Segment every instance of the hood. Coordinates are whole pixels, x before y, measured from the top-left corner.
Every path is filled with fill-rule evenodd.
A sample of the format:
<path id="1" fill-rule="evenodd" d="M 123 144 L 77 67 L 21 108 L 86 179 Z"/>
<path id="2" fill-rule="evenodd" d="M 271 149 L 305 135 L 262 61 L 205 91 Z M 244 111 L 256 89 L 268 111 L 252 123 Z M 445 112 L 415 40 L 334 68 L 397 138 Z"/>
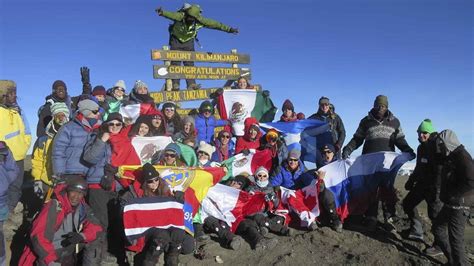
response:
<path id="1" fill-rule="evenodd" d="M 244 135 L 243 137 L 247 140 L 249 140 L 250 133 L 249 131 L 252 125 L 256 125 L 259 126 L 259 124 L 255 117 L 249 117 L 245 119 L 244 124 Z M 259 129 L 256 139 L 260 139 L 262 135 L 262 133 Z"/>
<path id="2" fill-rule="evenodd" d="M 71 212 L 72 211 L 72 207 L 69 201 L 67 196 L 66 185 L 64 182 L 63 184 L 59 184 L 55 187 L 54 192 L 55 197 L 60 203 L 61 208 L 67 213 Z"/>
<path id="3" fill-rule="evenodd" d="M 457 148 L 461 145 L 455 133 L 451 130 L 447 129 L 439 133 L 437 141 L 437 146 L 441 148 L 441 152 L 444 152 L 446 156 L 448 156 Z"/>

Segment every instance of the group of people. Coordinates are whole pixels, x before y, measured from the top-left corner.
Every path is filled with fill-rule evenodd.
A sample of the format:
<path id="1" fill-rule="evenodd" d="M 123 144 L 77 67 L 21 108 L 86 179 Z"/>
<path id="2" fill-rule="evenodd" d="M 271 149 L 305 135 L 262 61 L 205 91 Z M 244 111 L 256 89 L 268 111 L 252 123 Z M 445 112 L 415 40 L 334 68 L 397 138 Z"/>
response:
<path id="1" fill-rule="evenodd" d="M 181 155 L 183 147 L 195 151 L 199 167 L 223 167 L 222 162 L 240 153 L 248 154 L 257 150 L 268 150 L 272 161 L 271 167 L 259 166 L 252 177 L 242 174 L 231 178 L 225 183 L 230 187 L 248 192 L 265 194 L 267 208 L 247 217 L 232 231 L 226 223 L 214 217 L 208 217 L 200 224 L 196 222 L 194 239 L 183 230 L 173 228 L 148 230 L 145 237 L 131 243 L 124 242 L 124 248 L 138 253 L 137 260 L 146 265 L 154 265 L 163 252 L 167 265 L 177 265 L 179 254 L 192 253 L 195 242 L 208 239 L 207 233 L 215 233 L 226 248 L 239 249 L 245 239 L 257 250 L 271 248 L 277 244 L 277 239 L 263 237 L 270 232 L 282 235 L 291 235 L 293 230 L 281 215 L 271 211 L 279 208 L 278 188 L 301 189 L 317 179 L 320 206 L 323 211 L 319 220 L 306 225 L 307 230 L 313 230 L 322 225 L 327 225 L 341 233 L 343 226 L 336 210 L 334 196 L 330 190 L 324 188 L 324 171 L 306 169 L 299 150 L 289 150 L 280 132 L 273 129 L 264 132 L 255 118 L 250 117 L 245 120 L 244 136 L 234 136 L 229 121 L 214 118 L 215 104 L 208 100 L 202 102 L 196 115 L 180 117 L 175 102 L 166 102 L 156 106 L 146 84 L 138 79 L 127 96 L 125 81 L 119 80 L 110 90 L 98 85 L 92 88 L 85 74 L 83 94 L 77 97 L 70 97 L 65 82 L 58 80 L 52 84 L 52 91 L 38 111 L 37 138 L 33 148 L 32 167 L 35 195 L 46 202 L 34 221 L 29 240 L 20 261 L 22 265 L 61 263 L 70 265 L 80 261 L 86 265 L 97 265 L 105 256 L 110 237 L 118 237 L 112 231 L 112 224 L 124 203 L 131 198 L 148 197 L 172 197 L 178 202 L 183 202 L 183 193 L 169 188 L 153 165 L 176 167 L 190 167 Z M 411 220 L 410 238 L 423 239 L 423 231 L 416 207 L 422 200 L 427 200 L 436 242 L 426 252 L 432 255 L 445 254 L 452 265 L 466 263 L 463 239 L 465 221 L 474 200 L 474 172 L 472 158 L 450 129 L 437 134 L 430 120 L 426 119 L 418 127 L 419 144 L 416 168 L 405 186 L 410 192 L 403 201 L 404 210 Z M 390 110 L 387 97 L 379 94 L 367 116 L 362 119 L 352 139 L 344 146 L 346 134 L 342 120 L 327 97 L 320 97 L 317 112 L 307 118 L 320 120 L 328 124 L 333 141 L 319 146 L 321 160 L 316 163 L 318 168 L 340 159 L 345 159 L 363 144 L 363 154 L 398 149 L 415 157 L 414 151 L 407 143 L 399 121 Z M 16 83 L 2 80 L 0 84 L 0 118 L 4 125 L 0 130 L 0 171 L 2 183 L 0 194 L 0 223 L 4 221 L 19 201 L 23 179 L 23 162 L 30 145 L 31 137 L 27 120 L 16 100 Z M 133 149 L 132 140 L 136 137 L 169 136 L 174 141 L 155 154 L 143 165 L 141 173 L 135 180 L 119 178 L 118 168 L 123 165 L 140 165 L 142 161 Z M 382 204 L 385 228 L 394 229 L 396 194 L 395 188 L 380 187 L 378 191 Z M 285 100 L 279 122 L 286 123 L 305 118 L 303 113 L 296 113 L 291 100 Z M 373 201 L 364 216 L 363 225 L 369 230 L 376 230 L 379 201 Z M 124 117 L 118 112 L 120 107 L 140 103 L 141 114 L 135 121 Z M 236 84 L 242 83 L 249 83 L 242 77 Z M 5 245 L 0 252 L 5 260 Z M 224 129 L 215 133 L 218 126 Z M 83 249 L 81 257 L 76 256 Z"/>

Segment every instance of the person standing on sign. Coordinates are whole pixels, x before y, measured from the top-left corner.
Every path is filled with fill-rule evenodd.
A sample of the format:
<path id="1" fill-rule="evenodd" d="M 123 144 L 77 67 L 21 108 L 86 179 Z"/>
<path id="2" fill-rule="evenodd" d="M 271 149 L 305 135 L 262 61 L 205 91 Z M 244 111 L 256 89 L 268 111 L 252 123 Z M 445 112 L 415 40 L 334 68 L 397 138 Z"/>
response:
<path id="1" fill-rule="evenodd" d="M 199 5 L 193 5 L 185 3 L 181 9 L 176 12 L 164 11 L 161 6 L 155 10 L 159 16 L 162 16 L 175 22 L 169 26 L 170 37 L 169 44 L 171 50 L 191 51 L 195 51 L 194 44 L 194 40 L 198 41 L 197 36 L 198 30 L 204 27 L 224 31 L 229 33 L 238 34 L 239 30 L 237 28 L 233 28 L 211 19 L 201 16 L 202 11 Z M 194 79 L 187 79 L 187 89 L 199 89 L 200 87 L 195 81 Z M 173 90 L 179 90 L 180 85 L 178 78 L 173 81 Z M 183 66 L 194 66 L 194 62 L 183 62 Z M 170 65 L 180 65 L 180 61 L 173 61 Z"/>

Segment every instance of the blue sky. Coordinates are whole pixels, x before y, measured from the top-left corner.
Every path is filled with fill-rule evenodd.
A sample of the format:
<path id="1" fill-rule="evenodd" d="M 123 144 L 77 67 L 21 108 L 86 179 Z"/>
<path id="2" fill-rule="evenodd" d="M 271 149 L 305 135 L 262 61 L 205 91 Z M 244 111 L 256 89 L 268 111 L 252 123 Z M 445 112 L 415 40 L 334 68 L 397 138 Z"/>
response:
<path id="1" fill-rule="evenodd" d="M 290 98 L 298 111 L 302 111 L 308 116 L 316 111 L 318 98 L 323 95 L 330 98 L 345 123 L 348 141 L 355 131 L 359 122 L 367 113 L 379 93 L 389 97 L 389 108 L 400 120 L 410 146 L 417 148 L 416 129 L 423 118 L 432 118 L 437 129 L 452 128 L 471 153 L 474 149 L 473 64 L 473 1 L 410 0 L 342 1 L 216 1 L 196 1 L 204 10 L 203 15 L 240 29 L 240 35 L 234 35 L 203 28 L 198 34 L 204 51 L 227 52 L 232 48 L 251 55 L 252 82 L 260 84 L 270 91 L 275 104 L 280 108 L 285 98 Z M 153 91 L 160 90 L 163 82 L 153 79 L 152 64 L 160 64 L 150 60 L 150 50 L 168 44 L 168 21 L 153 12 L 160 5 L 166 10 L 177 10 L 185 2 L 179 1 L 84 0 L 80 1 L 0 0 L 0 79 L 14 79 L 18 85 L 19 102 L 28 114 L 33 132 L 37 122 L 36 112 L 50 92 L 52 83 L 57 79 L 65 80 L 71 95 L 79 94 L 81 88 L 79 68 L 85 65 L 91 69 L 92 84 L 110 87 L 119 79 L 124 79 L 129 90 L 137 78 L 145 81 Z M 202 81 L 203 87 L 223 85 L 222 81 L 217 82 Z"/>

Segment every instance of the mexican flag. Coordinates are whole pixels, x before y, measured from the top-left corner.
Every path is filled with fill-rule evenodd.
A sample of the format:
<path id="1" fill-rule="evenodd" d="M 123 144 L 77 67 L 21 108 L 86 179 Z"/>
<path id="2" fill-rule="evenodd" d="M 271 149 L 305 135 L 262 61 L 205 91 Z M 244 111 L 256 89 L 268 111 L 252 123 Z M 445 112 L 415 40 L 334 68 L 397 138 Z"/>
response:
<path id="1" fill-rule="evenodd" d="M 222 162 L 222 163 L 228 170 L 227 175 L 223 179 L 223 181 L 235 176 L 246 173 L 246 174 L 251 175 L 256 171 L 258 167 L 262 166 L 269 170 L 271 169 L 272 163 L 271 151 L 266 149 L 261 151 L 257 151 L 251 150 L 249 154 L 247 155 L 240 153 Z"/>
<path id="2" fill-rule="evenodd" d="M 141 115 L 152 115 L 158 113 L 158 111 L 153 104 L 146 103 L 143 103 L 139 104 L 132 104 L 124 106 L 121 106 L 119 112 L 122 116 L 127 125 L 135 122 L 137 118 Z"/>
<path id="3" fill-rule="evenodd" d="M 214 217 L 225 222 L 230 226 L 232 231 L 234 232 L 239 224 L 245 217 L 265 210 L 265 193 L 257 193 L 252 195 L 244 191 L 220 184 L 217 184 L 208 190 L 206 197 L 202 200 L 201 216 L 202 220 L 210 216 Z"/>
<path id="4" fill-rule="evenodd" d="M 143 137 L 137 136 L 132 139 L 132 145 L 134 148 L 136 153 L 140 159 L 142 165 L 146 163 L 150 163 L 154 154 L 164 149 L 168 144 L 173 142 L 171 137 L 162 136 L 148 137 Z"/>
<path id="5" fill-rule="evenodd" d="M 272 122 L 277 110 L 270 98 L 262 95 L 262 92 L 249 89 L 235 89 L 233 90 L 224 90 L 222 94 L 218 98 L 218 106 L 220 117 L 223 119 L 227 119 L 231 121 L 234 135 L 239 136 L 244 136 L 244 122 L 247 117 L 255 117 L 260 122 Z"/>

